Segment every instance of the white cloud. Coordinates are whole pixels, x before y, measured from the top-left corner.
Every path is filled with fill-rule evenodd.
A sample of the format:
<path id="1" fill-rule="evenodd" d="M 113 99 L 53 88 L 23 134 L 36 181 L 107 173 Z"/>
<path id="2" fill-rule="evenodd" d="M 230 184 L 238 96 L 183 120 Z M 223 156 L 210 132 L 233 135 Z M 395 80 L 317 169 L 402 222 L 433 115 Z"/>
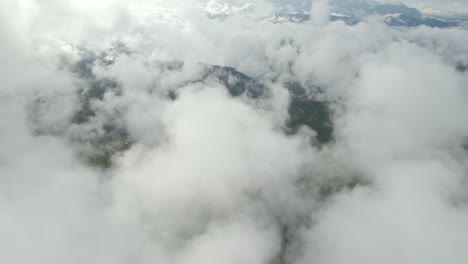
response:
<path id="1" fill-rule="evenodd" d="M 0 263 L 11 263 L 203 263 L 214 261 L 222 263 L 465 263 L 467 259 L 466 151 L 463 147 L 468 133 L 467 75 L 456 70 L 456 64 L 468 62 L 467 32 L 463 29 L 393 28 L 372 19 L 354 26 L 329 21 L 328 1 L 319 1 L 314 23 L 272 23 L 263 18 L 271 6 L 260 1 L 247 14 L 212 20 L 207 18 L 201 1 L 149 2 L 100 1 L 44 2 L 24 0 L 0 5 L 0 32 L 3 36 L 0 57 L 5 63 L 0 66 L 0 234 Z M 319 147 L 309 142 L 313 131 L 302 129 L 295 135 L 287 135 L 284 130 L 290 96 L 283 84 L 293 81 L 323 88 L 320 97 L 332 102 L 335 140 Z M 199 78 L 207 72 L 203 63 L 230 66 L 258 80 L 271 91 L 267 96 L 257 99 L 230 96 L 222 83 L 213 78 Z M 125 137 L 133 140 L 129 150 L 113 153 L 111 167 L 106 169 L 92 167 L 87 156 L 122 143 L 121 138 L 108 140 L 104 136 L 115 128 L 125 128 Z M 89 102 L 89 122 L 81 124 L 72 121 L 93 84 L 94 78 L 116 81 L 115 90 L 104 92 Z M 123 43 L 129 54 L 112 53 L 110 65 L 90 59 L 116 43 Z M 70 64 L 82 62 L 80 70 L 95 77 L 81 77 L 70 70 Z M 184 61 L 163 67 L 160 61 Z M 173 91 L 175 101 L 166 95 Z M 89 65 L 81 60 L 88 56 Z"/>
<path id="2" fill-rule="evenodd" d="M 311 14 L 313 22 L 318 25 L 322 25 L 327 23 L 330 19 L 330 5 L 328 0 L 315 0 L 313 1 L 312 2 L 312 9 Z"/>

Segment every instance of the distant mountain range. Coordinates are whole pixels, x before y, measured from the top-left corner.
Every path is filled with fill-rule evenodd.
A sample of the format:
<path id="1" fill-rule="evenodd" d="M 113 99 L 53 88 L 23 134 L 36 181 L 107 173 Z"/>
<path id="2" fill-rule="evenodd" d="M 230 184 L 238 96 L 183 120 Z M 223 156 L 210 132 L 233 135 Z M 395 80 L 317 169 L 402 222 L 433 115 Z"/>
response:
<path id="1" fill-rule="evenodd" d="M 442 17 L 426 16 L 417 9 L 408 6 L 402 2 L 386 0 L 384 2 L 372 0 L 329 0 L 331 12 L 330 17 L 331 21 L 341 20 L 348 24 L 356 24 L 370 16 L 381 16 L 387 24 L 394 26 L 400 26 L 413 27 L 422 25 L 443 28 L 459 26 L 468 22 L 468 16 L 450 17 Z M 311 19 L 310 12 L 312 8 L 312 1 L 296 0 L 269 0 L 275 6 L 275 15 L 269 19 L 274 22 L 295 22 L 299 23 L 307 21 Z M 251 9 L 252 5 L 244 1 L 226 0 L 209 0 L 205 9 L 209 17 L 216 18 L 221 18 L 236 14 L 248 13 Z"/>

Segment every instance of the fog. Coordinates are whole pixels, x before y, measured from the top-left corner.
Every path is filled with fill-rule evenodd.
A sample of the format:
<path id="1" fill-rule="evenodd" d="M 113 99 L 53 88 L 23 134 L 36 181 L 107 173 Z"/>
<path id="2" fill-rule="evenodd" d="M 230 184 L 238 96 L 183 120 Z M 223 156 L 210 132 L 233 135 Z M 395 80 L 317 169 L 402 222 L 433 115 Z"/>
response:
<path id="1" fill-rule="evenodd" d="M 468 168 L 467 164 L 468 112 L 468 31 L 464 28 L 390 27 L 380 17 L 370 17 L 354 25 L 329 20 L 330 8 L 328 1 L 312 1 L 312 20 L 301 23 L 271 21 L 276 9 L 270 1 L 239 1 L 227 17 L 208 17 L 204 1 L 128 1 L 113 0 L 51 1 L 17 0 L 0 3 L 0 181 L 0 263 L 33 263 L 172 263 L 321 264 L 360 263 L 466 263 L 468 259 Z M 331 139 L 321 143 L 318 139 L 321 132 L 305 125 L 292 132 L 288 129 L 294 95 L 288 87 L 292 82 L 305 87 L 308 99 L 327 103 L 333 128 Z M 239 77 L 253 83 L 247 92 L 234 96 L 228 85 L 236 87 Z M 215 70 L 210 65 L 229 67 Z"/>

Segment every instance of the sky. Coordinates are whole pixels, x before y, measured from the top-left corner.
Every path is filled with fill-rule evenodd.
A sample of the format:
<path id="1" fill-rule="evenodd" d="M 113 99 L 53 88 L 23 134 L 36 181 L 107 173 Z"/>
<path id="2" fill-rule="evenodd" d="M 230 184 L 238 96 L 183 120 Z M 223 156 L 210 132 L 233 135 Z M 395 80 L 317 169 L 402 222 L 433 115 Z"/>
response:
<path id="1" fill-rule="evenodd" d="M 410 28 L 388 26 L 382 19 L 371 17 L 353 26 L 327 19 L 327 4 L 320 0 L 316 20 L 304 23 L 278 23 L 264 18 L 272 6 L 257 0 L 249 12 L 211 20 L 195 0 L 148 0 L 128 1 L 111 0 L 49 1 L 20 0 L 0 2 L 0 32 L 2 39 L 0 75 L 0 249 L 0 263 L 79 264 L 145 264 L 149 263 L 190 264 L 214 263 L 227 264 L 433 264 L 440 263 L 465 264 L 468 260 L 468 152 L 466 146 L 468 135 L 468 72 L 460 69 L 468 66 L 468 31 L 462 27 L 440 29 L 423 26 Z M 329 104 L 334 131 L 332 142 L 320 145 L 313 139 L 317 132 L 303 126 L 296 134 L 286 133 L 291 95 L 287 85 L 296 82 L 307 89 L 309 100 L 321 100 Z M 265 96 L 255 99 L 247 96 L 231 97 L 223 83 L 213 78 L 199 79 L 208 73 L 206 64 L 232 67 L 254 79 L 266 88 Z M 110 167 L 95 166 L 89 158 L 113 148 Z M 85 122 L 78 122 L 75 115 L 85 108 L 93 112 Z M 102 94 L 89 102 L 84 99 L 91 92 Z M 167 66 L 166 62 L 185 62 L 181 67 Z M 132 143 L 122 147 L 120 140 L 122 135 Z M 231 75 L 227 81 L 236 82 L 236 76 Z"/>

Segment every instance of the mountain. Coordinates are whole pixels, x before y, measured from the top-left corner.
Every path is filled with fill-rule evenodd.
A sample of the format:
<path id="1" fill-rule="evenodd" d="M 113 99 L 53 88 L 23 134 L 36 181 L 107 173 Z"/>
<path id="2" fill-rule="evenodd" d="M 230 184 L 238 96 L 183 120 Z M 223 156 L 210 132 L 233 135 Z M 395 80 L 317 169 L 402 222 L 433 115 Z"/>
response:
<path id="1" fill-rule="evenodd" d="M 417 18 L 403 14 L 399 14 L 395 16 L 386 16 L 385 19 L 386 23 L 393 26 L 399 26 L 414 27 L 423 25 L 431 27 L 444 28 L 455 27 L 459 25 L 459 21 L 446 21 L 441 19 L 430 17 Z"/>
<path id="2" fill-rule="evenodd" d="M 249 3 L 245 3 L 233 1 L 227 1 L 229 0 L 222 1 L 214 0 L 210 0 L 206 3 L 205 7 L 205 11 L 208 15 L 210 17 L 215 18 L 220 17 L 224 17 L 235 14 L 239 14 L 246 13 L 250 12 L 253 5 L 253 4 Z"/>
<path id="3" fill-rule="evenodd" d="M 388 0 L 384 1 L 366 0 L 329 0 L 331 12 L 330 17 L 330 21 L 342 21 L 352 26 L 370 16 L 381 16 L 388 25 L 395 26 L 413 27 L 424 25 L 431 27 L 445 28 L 458 26 L 464 18 L 462 16 L 457 19 L 440 17 L 426 17 L 418 9 L 410 7 L 402 2 Z M 273 17 L 269 18 L 270 21 L 279 23 L 286 22 L 293 22 L 300 23 L 311 19 L 310 14 L 312 7 L 312 1 L 296 0 L 270 0 L 268 1 L 275 6 L 276 13 Z M 223 17 L 244 12 L 249 9 L 252 5 L 241 4 L 244 2 L 229 0 L 209 0 L 206 10 L 210 17 Z"/>
<path id="4" fill-rule="evenodd" d="M 121 121 L 118 113 L 102 116 L 92 107 L 94 103 L 105 100 L 106 96 L 117 97 L 122 96 L 124 92 L 118 80 L 95 76 L 91 70 L 93 65 L 98 64 L 106 67 L 114 64 L 114 58 L 124 54 L 132 54 L 121 44 L 116 44 L 116 46 L 98 53 L 85 50 L 81 50 L 81 59 L 67 65 L 65 61 L 63 68 L 66 68 L 83 81 L 83 87 L 78 92 L 77 96 L 80 106 L 72 121 L 73 125 L 77 128 L 81 127 L 89 132 L 89 127 L 93 127 L 93 120 L 103 120 L 96 129 L 105 133 L 89 133 L 97 135 L 84 139 L 76 139 L 78 144 L 92 146 L 92 150 L 87 149 L 83 155 L 89 164 L 106 169 L 112 165 L 111 159 L 114 154 L 128 150 L 134 142 L 128 132 L 128 128 Z M 312 140 L 318 144 L 324 144 L 331 141 L 333 137 L 332 113 L 329 102 L 316 99 L 310 95 L 310 91 L 317 91 L 321 89 L 313 89 L 296 82 L 282 84 L 290 91 L 291 99 L 289 110 L 289 119 L 284 125 L 285 132 L 289 134 L 296 134 L 302 126 L 308 127 L 316 132 L 316 137 Z M 232 97 L 243 98 L 253 102 L 269 98 L 271 94 L 268 86 L 257 80 L 231 67 L 206 64 L 197 64 L 200 74 L 167 89 L 158 89 L 163 92 L 157 95 L 173 101 L 177 100 L 181 89 L 191 84 L 204 83 L 217 83 L 226 89 Z M 181 61 L 152 61 L 147 64 L 149 69 L 170 74 L 183 71 L 185 63 Z M 154 92 L 149 86 L 148 88 L 148 97 Z"/>
<path id="5" fill-rule="evenodd" d="M 363 17 L 373 15 L 381 15 L 398 14 L 420 19 L 423 17 L 420 11 L 414 8 L 411 8 L 401 2 L 390 2 L 380 3 L 376 1 L 370 0 L 356 0 L 352 1 L 348 0 L 331 0 L 330 5 L 331 9 L 335 12 L 355 17 Z"/>

